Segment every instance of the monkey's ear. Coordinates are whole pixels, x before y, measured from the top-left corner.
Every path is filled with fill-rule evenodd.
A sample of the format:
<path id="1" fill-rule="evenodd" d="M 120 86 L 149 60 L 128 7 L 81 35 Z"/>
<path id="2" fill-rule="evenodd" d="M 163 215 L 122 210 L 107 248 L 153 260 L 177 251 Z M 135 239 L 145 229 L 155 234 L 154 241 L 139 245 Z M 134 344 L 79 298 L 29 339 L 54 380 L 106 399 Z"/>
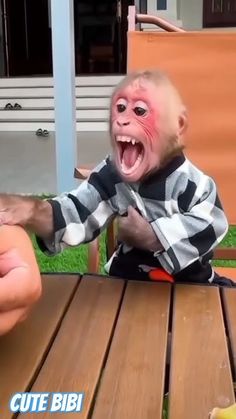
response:
<path id="1" fill-rule="evenodd" d="M 180 114 L 178 119 L 179 127 L 179 136 L 180 136 L 184 135 L 188 127 L 188 116 L 186 108 L 183 108 Z"/>

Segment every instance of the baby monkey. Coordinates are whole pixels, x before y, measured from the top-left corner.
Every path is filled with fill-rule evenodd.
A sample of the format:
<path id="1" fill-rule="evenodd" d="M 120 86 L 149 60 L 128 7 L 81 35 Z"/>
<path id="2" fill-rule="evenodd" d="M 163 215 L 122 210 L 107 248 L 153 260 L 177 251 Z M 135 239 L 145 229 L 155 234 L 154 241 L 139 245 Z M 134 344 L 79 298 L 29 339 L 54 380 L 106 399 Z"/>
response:
<path id="1" fill-rule="evenodd" d="M 112 152 L 92 172 L 89 179 L 85 181 L 75 190 L 44 202 L 19 199 L 17 206 L 18 222 L 36 232 L 41 249 L 50 254 L 58 253 L 68 246 L 75 246 L 91 241 L 96 238 L 115 217 L 119 218 L 120 230 L 117 249 L 106 265 L 106 270 L 109 275 L 130 279 L 180 281 L 215 284 L 234 285 L 229 279 L 220 277 L 215 272 L 211 265 L 213 251 L 227 233 L 228 223 L 220 202 L 214 180 L 196 167 L 184 154 L 185 136 L 188 124 L 187 112 L 180 95 L 175 87 L 166 75 L 158 71 L 144 71 L 128 74 L 115 89 L 111 98 L 110 115 L 110 133 Z M 4 216 L 11 217 L 10 212 Z"/>
<path id="2" fill-rule="evenodd" d="M 94 240 L 112 219 L 118 216 L 120 220 L 120 231 L 117 249 L 106 265 L 106 270 L 109 275 L 132 279 L 138 279 L 199 282 L 215 283 L 216 281 L 231 285 L 231 281 L 224 278 L 219 278 L 213 269 L 210 262 L 213 251 L 227 232 L 228 224 L 217 193 L 215 182 L 189 161 L 183 153 L 185 136 L 188 124 L 187 113 L 180 95 L 168 77 L 160 71 L 145 71 L 128 74 L 115 89 L 111 97 L 110 116 L 110 135 L 113 154 L 96 167 L 87 181 L 83 182 L 75 191 L 65 194 L 50 201 L 53 209 L 54 227 L 55 231 L 52 239 L 41 242 L 42 248 L 50 253 L 61 251 L 66 245 L 77 245 Z"/>

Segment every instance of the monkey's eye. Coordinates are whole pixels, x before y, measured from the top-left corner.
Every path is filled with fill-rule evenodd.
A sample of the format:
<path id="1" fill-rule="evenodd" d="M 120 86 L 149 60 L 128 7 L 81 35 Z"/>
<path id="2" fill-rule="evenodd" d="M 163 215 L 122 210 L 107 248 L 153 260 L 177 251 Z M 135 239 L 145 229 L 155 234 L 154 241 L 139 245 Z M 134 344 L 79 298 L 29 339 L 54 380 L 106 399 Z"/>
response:
<path id="1" fill-rule="evenodd" d="M 123 104 L 117 104 L 117 109 L 119 113 L 121 113 L 125 111 L 126 110 L 126 106 Z"/>
<path id="2" fill-rule="evenodd" d="M 133 107 L 134 113 L 138 116 L 144 116 L 146 115 L 148 111 L 148 107 L 146 103 L 142 101 L 137 101 L 135 104 L 134 109 Z"/>
<path id="3" fill-rule="evenodd" d="M 146 114 L 147 110 L 141 107 L 135 107 L 134 110 L 135 114 L 139 116 L 142 116 Z"/>
<path id="4" fill-rule="evenodd" d="M 124 112 L 126 110 L 127 106 L 127 101 L 125 99 L 121 98 L 117 101 L 116 108 L 117 106 L 117 111 L 120 113 Z"/>

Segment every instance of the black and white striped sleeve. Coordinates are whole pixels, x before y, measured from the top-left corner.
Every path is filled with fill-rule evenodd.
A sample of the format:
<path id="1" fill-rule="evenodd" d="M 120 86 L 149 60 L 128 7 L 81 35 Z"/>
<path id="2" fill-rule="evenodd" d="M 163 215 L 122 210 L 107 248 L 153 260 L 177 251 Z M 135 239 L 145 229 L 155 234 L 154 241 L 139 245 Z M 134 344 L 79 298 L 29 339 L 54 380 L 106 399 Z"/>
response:
<path id="1" fill-rule="evenodd" d="M 165 217 L 161 217 L 153 221 L 151 224 L 164 249 L 164 251 L 156 256 L 166 271 L 172 274 L 176 274 L 215 248 L 223 238 L 227 232 L 228 228 L 228 223 L 217 194 L 216 186 L 213 180 L 207 176 L 203 175 L 196 184 L 194 188 L 190 187 L 190 196 L 188 207 L 181 211 L 175 213 L 171 216 Z M 185 199 L 188 194 L 187 188 L 185 194 Z"/>
<path id="2" fill-rule="evenodd" d="M 43 240 L 38 239 L 39 245 L 44 252 L 50 254 L 55 254 L 60 252 L 65 248 L 69 246 L 75 246 L 89 242 L 96 238 L 116 214 L 116 180 L 105 160 L 92 172 L 88 180 L 81 183 L 77 189 L 50 200 L 49 201 L 52 206 L 54 225 L 54 237 L 50 240 Z"/>

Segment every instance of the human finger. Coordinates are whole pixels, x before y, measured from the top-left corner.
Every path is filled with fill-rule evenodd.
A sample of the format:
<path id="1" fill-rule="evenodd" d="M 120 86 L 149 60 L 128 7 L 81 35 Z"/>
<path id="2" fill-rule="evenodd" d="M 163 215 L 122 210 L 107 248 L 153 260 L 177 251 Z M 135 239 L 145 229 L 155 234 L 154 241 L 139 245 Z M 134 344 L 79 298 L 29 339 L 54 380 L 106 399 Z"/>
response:
<path id="1" fill-rule="evenodd" d="M 37 300 L 41 294 L 41 285 L 40 276 L 35 276 L 33 279 L 28 267 L 20 266 L 8 272 L 4 277 L 0 278 L 0 311 L 7 311 L 19 308 L 33 304 Z"/>
<path id="2" fill-rule="evenodd" d="M 6 334 L 9 331 L 18 323 L 22 321 L 27 317 L 29 310 L 26 308 L 21 308 L 10 311 L 1 313 L 0 314 L 0 335 Z"/>

